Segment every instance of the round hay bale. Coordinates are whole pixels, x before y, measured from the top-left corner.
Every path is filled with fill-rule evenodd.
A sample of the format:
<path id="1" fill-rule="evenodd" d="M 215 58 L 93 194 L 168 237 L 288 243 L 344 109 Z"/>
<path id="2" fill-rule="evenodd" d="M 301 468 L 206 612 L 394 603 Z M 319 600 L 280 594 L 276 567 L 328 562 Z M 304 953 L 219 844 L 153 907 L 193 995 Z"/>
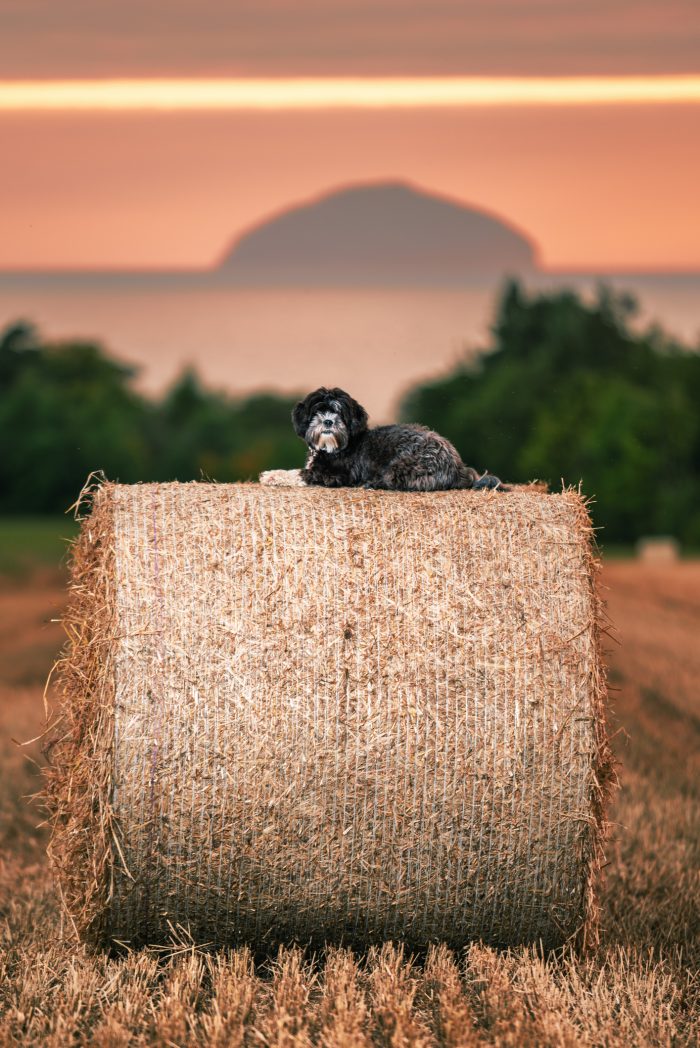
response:
<path id="1" fill-rule="evenodd" d="M 400 937 L 416 947 L 441 939 L 456 947 L 475 937 L 497 945 L 540 941 L 547 947 L 592 936 L 610 760 L 604 722 L 604 679 L 599 650 L 600 614 L 589 518 L 577 492 L 548 495 L 540 491 L 404 493 L 192 483 L 102 486 L 74 551 L 67 647 L 58 678 L 65 707 L 51 756 L 48 791 L 55 825 L 50 849 L 65 906 L 78 933 L 92 942 L 164 943 L 180 928 L 206 944 L 344 941 L 358 945 Z"/>

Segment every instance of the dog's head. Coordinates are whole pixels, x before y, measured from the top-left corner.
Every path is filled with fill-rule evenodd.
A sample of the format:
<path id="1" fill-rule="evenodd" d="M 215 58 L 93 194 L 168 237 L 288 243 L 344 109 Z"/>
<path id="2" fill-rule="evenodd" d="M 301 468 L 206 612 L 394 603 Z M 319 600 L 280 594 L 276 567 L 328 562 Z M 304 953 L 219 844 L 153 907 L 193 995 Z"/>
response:
<path id="1" fill-rule="evenodd" d="M 345 449 L 352 439 L 367 429 L 368 418 L 366 410 L 342 389 L 321 387 L 310 394 L 296 405 L 292 413 L 292 419 L 295 431 L 313 450 L 332 454 Z"/>

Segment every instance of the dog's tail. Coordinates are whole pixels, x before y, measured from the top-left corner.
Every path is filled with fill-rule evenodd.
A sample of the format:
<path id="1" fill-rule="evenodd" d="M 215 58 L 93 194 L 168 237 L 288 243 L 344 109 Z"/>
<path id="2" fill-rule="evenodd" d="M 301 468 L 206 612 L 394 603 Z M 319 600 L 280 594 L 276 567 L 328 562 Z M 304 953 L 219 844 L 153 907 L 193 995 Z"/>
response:
<path id="1" fill-rule="evenodd" d="M 506 492 L 511 490 L 510 486 L 503 483 L 498 477 L 487 472 L 480 474 L 473 468 L 461 462 L 460 475 L 460 487 L 467 489 L 480 490 L 494 490 Z"/>

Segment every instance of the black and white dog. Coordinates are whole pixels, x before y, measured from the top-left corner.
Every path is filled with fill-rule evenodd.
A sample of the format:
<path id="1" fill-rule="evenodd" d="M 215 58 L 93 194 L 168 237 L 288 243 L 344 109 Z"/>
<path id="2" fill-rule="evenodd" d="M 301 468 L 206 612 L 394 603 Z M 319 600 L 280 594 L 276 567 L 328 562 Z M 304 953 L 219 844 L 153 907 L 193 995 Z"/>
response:
<path id="1" fill-rule="evenodd" d="M 429 491 L 455 489 L 508 489 L 497 477 L 486 473 L 482 475 L 462 462 L 460 455 L 451 443 L 437 433 L 419 425 L 401 424 L 368 428 L 368 415 L 364 408 L 342 389 L 321 387 L 299 402 L 292 411 L 294 430 L 307 444 L 309 452 L 305 469 L 301 471 L 301 481 L 307 484 L 334 487 L 344 486 L 403 491 Z"/>

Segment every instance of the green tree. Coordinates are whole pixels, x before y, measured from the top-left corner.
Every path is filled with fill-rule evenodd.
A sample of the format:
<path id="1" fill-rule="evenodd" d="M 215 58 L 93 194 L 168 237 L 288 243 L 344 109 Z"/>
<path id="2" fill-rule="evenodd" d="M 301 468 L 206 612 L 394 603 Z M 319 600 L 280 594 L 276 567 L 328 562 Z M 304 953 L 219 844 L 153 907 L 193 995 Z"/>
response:
<path id="1" fill-rule="evenodd" d="M 0 337 L 0 513 L 62 511 L 73 502 L 89 472 L 100 469 L 110 478 L 128 482 L 143 480 L 193 480 L 206 476 L 223 481 L 255 478 L 264 468 L 302 465 L 305 451 L 293 432 L 290 417 L 294 399 L 265 394 L 239 399 L 204 387 L 193 369 L 185 370 L 160 400 L 149 400 L 134 391 L 135 370 L 111 359 L 99 345 L 86 342 L 43 343 L 33 326 L 22 322 L 10 326 Z"/>
<path id="2" fill-rule="evenodd" d="M 659 329 L 635 330 L 636 302 L 602 287 L 593 302 L 587 304 L 571 290 L 530 296 L 514 281 L 505 287 L 492 330 L 493 344 L 445 378 L 410 391 L 402 406 L 402 417 L 430 424 L 454 442 L 467 462 L 519 483 L 537 477 L 553 484 L 582 482 L 584 491 L 595 497 L 594 516 L 609 541 L 630 541 L 643 534 L 669 532 L 692 544 L 700 543 L 700 414 L 696 407 L 700 393 L 700 354 L 675 342 Z"/>
<path id="3" fill-rule="evenodd" d="M 35 512 L 64 509 L 75 497 L 88 473 L 97 467 L 124 481 L 136 480 L 146 471 L 149 457 L 144 428 L 146 409 L 144 401 L 129 387 L 134 371 L 105 357 L 98 346 L 90 343 L 59 343 L 49 346 L 27 345 L 18 347 L 15 339 L 5 337 L 0 343 L 0 373 L 4 377 L 0 392 L 0 444 L 4 450 L 0 462 L 0 512 Z"/>
<path id="4" fill-rule="evenodd" d="M 256 479 L 261 470 L 272 467 L 287 468 L 303 464 L 303 448 L 291 427 L 291 412 L 295 399 L 259 393 L 246 399 L 231 398 L 224 393 L 205 389 L 195 371 L 187 368 L 167 392 L 153 414 L 153 438 L 158 463 L 157 474 L 160 479 L 197 479 L 203 475 L 224 481 Z"/>

